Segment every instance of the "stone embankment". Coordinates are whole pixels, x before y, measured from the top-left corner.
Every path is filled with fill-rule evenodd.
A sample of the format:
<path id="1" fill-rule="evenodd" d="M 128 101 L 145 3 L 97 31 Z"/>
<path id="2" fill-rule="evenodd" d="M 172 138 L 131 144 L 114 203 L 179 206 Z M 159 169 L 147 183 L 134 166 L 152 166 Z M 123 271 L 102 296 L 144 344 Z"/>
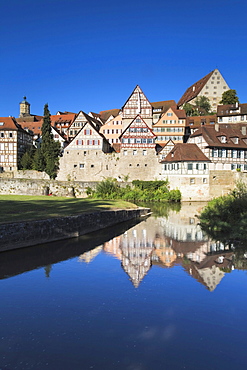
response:
<path id="1" fill-rule="evenodd" d="M 0 225 L 0 252 L 15 249 L 31 246 L 44 243 L 76 237 L 111 226 L 115 225 L 122 222 L 147 216 L 150 211 L 148 208 L 138 208 L 134 209 L 115 210 L 94 212 L 73 216 L 47 219 L 43 220 L 20 222 L 5 224 Z"/>

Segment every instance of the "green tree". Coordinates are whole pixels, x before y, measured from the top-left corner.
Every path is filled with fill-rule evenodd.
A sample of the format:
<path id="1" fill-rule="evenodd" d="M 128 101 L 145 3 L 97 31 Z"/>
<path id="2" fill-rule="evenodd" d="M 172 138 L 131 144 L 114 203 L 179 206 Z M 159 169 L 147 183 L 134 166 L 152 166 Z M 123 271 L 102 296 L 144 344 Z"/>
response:
<path id="1" fill-rule="evenodd" d="M 187 116 L 193 116 L 195 112 L 195 108 L 192 104 L 188 103 L 185 103 L 183 107 L 184 111 L 185 109 L 186 115 Z"/>
<path id="2" fill-rule="evenodd" d="M 39 147 L 38 147 L 35 152 L 33 159 L 32 169 L 33 169 L 37 171 L 41 171 L 41 172 L 45 170 L 45 165 L 43 156 L 41 152 L 41 148 Z"/>
<path id="3" fill-rule="evenodd" d="M 50 112 L 48 108 L 48 104 L 45 104 L 44 109 L 44 115 L 43 122 L 41 130 L 42 134 L 42 140 L 40 150 L 41 148 L 41 158 L 39 158 L 39 163 L 43 169 L 50 177 L 50 178 L 55 179 L 57 175 L 58 166 L 59 162 L 59 157 L 61 150 L 60 143 L 55 141 L 51 131 L 51 127 Z"/>
<path id="4" fill-rule="evenodd" d="M 23 155 L 20 160 L 20 164 L 19 165 L 20 169 L 27 170 L 28 170 L 32 169 L 33 165 L 33 159 L 35 151 L 34 147 L 28 149 Z"/>
<path id="5" fill-rule="evenodd" d="M 222 94 L 222 101 L 221 99 L 220 104 L 226 105 L 228 104 L 232 104 L 239 103 L 239 98 L 238 98 L 236 90 L 232 89 L 230 89 L 226 91 Z"/>
<path id="6" fill-rule="evenodd" d="M 211 111 L 211 106 L 210 102 L 208 98 L 204 96 L 198 96 L 195 100 L 195 107 L 198 113 L 201 115 L 209 114 Z"/>

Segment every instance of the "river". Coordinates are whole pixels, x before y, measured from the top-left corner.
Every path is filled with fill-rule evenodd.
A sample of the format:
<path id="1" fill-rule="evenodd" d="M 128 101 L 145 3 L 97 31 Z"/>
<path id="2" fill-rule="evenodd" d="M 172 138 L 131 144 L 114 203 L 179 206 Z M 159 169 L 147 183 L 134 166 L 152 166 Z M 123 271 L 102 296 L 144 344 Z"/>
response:
<path id="1" fill-rule="evenodd" d="M 7 252 L 0 253 L 0 295 L 1 299 L 0 320 L 0 369 L 60 369 L 128 370 L 227 369 L 247 369 L 247 321 L 247 248 L 238 249 L 234 246 L 211 240 L 201 231 L 197 217 L 204 204 L 194 203 L 171 208 L 160 205 L 152 216 L 136 224 L 129 222 L 78 238 Z"/>

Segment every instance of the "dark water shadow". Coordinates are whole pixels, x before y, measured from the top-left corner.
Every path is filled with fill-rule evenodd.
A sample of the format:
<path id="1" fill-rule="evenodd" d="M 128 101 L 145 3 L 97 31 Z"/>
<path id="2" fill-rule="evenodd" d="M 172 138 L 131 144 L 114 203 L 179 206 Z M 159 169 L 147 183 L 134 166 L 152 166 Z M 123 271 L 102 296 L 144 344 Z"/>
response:
<path id="1" fill-rule="evenodd" d="M 84 235 L 80 237 L 76 238 L 53 242 L 15 250 L 3 252 L 0 253 L 0 279 L 4 279 L 46 266 L 58 263 L 78 256 L 112 239 L 113 238 L 122 234 L 130 228 L 144 220 L 131 220 L 101 230 Z"/>

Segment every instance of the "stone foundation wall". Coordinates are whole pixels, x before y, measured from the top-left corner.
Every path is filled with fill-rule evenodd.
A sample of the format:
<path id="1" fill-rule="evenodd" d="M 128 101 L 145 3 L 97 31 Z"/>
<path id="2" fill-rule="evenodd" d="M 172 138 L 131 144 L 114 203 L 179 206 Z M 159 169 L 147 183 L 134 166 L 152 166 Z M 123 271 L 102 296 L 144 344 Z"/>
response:
<path id="1" fill-rule="evenodd" d="M 51 194 L 55 196 L 70 197 L 85 197 L 88 195 L 86 193 L 87 187 L 92 187 L 90 188 L 95 189 L 97 182 L 75 182 L 77 181 L 70 182 L 66 181 L 46 180 L 16 179 L 0 178 L 0 194 L 6 195 L 10 194 L 17 195 L 34 195 L 38 196 Z"/>
<path id="2" fill-rule="evenodd" d="M 150 210 L 147 208 L 138 208 L 134 209 L 109 211 L 102 211 L 68 217 L 55 218 L 44 220 L 21 222 L 9 224 L 4 224 L 0 225 L 0 252 L 3 251 L 21 248 L 49 242 L 53 241 L 66 239 L 80 236 L 90 232 L 96 231 L 119 223 L 133 219 L 137 219 L 146 215 Z"/>

